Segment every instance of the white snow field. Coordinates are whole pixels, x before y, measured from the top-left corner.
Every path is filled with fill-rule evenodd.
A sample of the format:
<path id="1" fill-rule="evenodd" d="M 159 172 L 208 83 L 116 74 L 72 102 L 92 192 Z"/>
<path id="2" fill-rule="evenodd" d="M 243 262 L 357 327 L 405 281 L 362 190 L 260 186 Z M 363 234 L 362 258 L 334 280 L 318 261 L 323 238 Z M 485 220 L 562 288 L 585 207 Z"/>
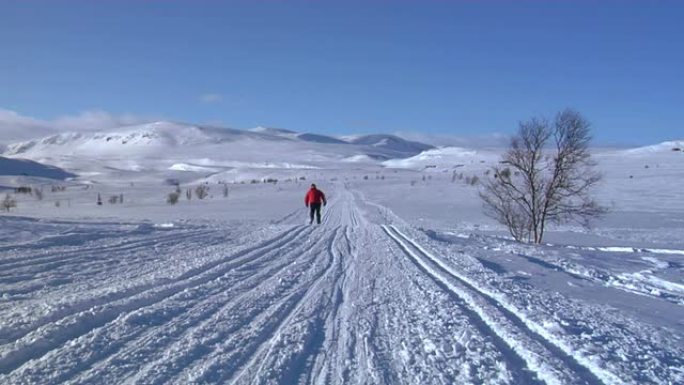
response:
<path id="1" fill-rule="evenodd" d="M 684 153 L 674 150 L 681 142 L 628 150 L 596 150 L 596 159 L 605 176 L 596 196 L 613 211 L 590 230 L 570 225 L 550 229 L 546 245 L 534 246 L 514 243 L 501 226 L 482 215 L 477 183 L 465 183 L 497 163 L 501 149 L 431 148 L 385 136 L 357 138 L 351 141 L 275 129 L 217 131 L 166 123 L 122 129 L 123 134 L 69 134 L 8 146 L 0 171 L 0 199 L 10 192 L 18 204 L 0 219 L 0 384 L 684 384 Z M 322 223 L 310 225 L 302 198 L 313 181 L 329 196 Z M 210 189 L 207 199 L 186 199 L 186 191 L 204 183 Z M 42 196 L 13 193 L 20 185 L 42 190 Z M 177 205 L 165 203 L 178 184 L 181 192 Z M 123 195 L 123 203 L 109 204 L 110 197 Z"/>

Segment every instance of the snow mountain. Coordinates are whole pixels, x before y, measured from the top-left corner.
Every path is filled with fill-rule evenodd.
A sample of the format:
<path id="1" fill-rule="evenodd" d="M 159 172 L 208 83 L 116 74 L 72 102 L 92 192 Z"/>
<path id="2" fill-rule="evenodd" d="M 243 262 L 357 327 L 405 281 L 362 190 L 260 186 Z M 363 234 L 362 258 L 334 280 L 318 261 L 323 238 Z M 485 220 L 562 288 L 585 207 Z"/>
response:
<path id="1" fill-rule="evenodd" d="M 94 153 L 101 154 L 110 152 L 143 155 L 148 155 L 156 149 L 171 149 L 179 147 L 219 144 L 243 139 L 264 140 L 278 140 L 282 137 L 265 132 L 256 132 L 232 129 L 189 125 L 171 122 L 161 121 L 152 123 L 121 128 L 115 131 L 92 133 L 82 133 L 66 132 L 42 138 L 8 145 L 4 155 L 10 156 L 40 154 L 67 152 L 82 153 Z"/>
<path id="2" fill-rule="evenodd" d="M 362 160 L 379 166 L 379 162 L 390 159 L 411 157 L 432 146 L 426 144 L 408 141 L 392 135 L 374 135 L 355 138 L 349 141 L 329 136 L 310 133 L 301 133 L 285 129 L 260 127 L 249 130 L 203 126 L 164 121 L 125 127 L 114 130 L 93 133 L 67 132 L 18 143 L 9 144 L 2 155 L 13 158 L 24 158 L 66 169 L 81 175 L 115 174 L 118 179 L 125 173 L 144 171 L 158 173 L 194 172 L 234 181 L 249 178 L 261 178 L 274 176 L 275 170 L 312 169 L 324 169 L 335 168 L 349 159 Z"/>
<path id="3" fill-rule="evenodd" d="M 488 160 L 493 161 L 500 155 L 495 152 L 489 152 L 482 150 L 476 150 L 459 147 L 444 147 L 442 148 L 428 149 L 414 156 L 406 158 L 388 160 L 383 163 L 386 167 L 412 169 L 417 170 L 433 168 L 438 169 L 451 169 L 461 167 L 466 163 L 471 163 L 475 160 Z"/>
<path id="4" fill-rule="evenodd" d="M 370 146 L 382 152 L 383 151 L 394 155 L 390 158 L 405 158 L 404 154 L 410 153 L 415 155 L 421 152 L 435 148 L 434 146 L 418 142 L 406 140 L 395 135 L 379 134 L 374 134 L 372 135 L 368 135 L 358 136 L 350 139 L 349 142 L 353 144 L 360 145 Z"/>

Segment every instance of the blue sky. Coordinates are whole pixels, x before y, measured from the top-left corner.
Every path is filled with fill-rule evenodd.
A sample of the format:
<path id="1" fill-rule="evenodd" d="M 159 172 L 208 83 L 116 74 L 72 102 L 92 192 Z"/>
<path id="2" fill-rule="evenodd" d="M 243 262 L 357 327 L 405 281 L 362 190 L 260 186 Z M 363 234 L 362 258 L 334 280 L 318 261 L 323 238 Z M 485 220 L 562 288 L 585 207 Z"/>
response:
<path id="1" fill-rule="evenodd" d="M 381 132 L 415 132 L 433 135 L 473 136 L 514 132 L 518 121 L 537 115 L 551 115 L 567 106 L 579 110 L 592 122 L 597 143 L 645 144 L 684 137 L 684 1 L 364 1 L 255 1 L 44 1 L 0 2 L 0 108 L 27 118 L 49 121 L 92 111 L 105 111 L 112 116 L 162 118 L 199 123 L 216 123 L 239 128 L 261 125 L 330 134 Z"/>

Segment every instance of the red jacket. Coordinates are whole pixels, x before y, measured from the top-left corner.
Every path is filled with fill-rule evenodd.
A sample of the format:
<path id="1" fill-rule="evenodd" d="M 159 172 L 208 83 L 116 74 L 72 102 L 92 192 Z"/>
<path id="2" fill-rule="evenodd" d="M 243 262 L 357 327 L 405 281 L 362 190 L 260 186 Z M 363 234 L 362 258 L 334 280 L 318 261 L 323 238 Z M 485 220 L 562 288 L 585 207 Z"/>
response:
<path id="1" fill-rule="evenodd" d="M 326 200 L 325 195 L 322 191 L 315 188 L 311 188 L 307 193 L 305 197 L 305 205 L 308 206 L 313 203 L 321 204 L 320 203 L 326 204 Z"/>

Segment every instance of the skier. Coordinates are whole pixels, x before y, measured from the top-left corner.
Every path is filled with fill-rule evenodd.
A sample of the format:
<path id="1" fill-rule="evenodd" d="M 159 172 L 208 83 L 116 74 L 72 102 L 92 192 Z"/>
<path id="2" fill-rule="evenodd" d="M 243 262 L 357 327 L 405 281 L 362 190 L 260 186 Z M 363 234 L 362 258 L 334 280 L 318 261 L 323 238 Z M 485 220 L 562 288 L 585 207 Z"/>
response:
<path id="1" fill-rule="evenodd" d="M 315 184 L 311 184 L 311 187 L 307 193 L 305 197 L 305 205 L 310 208 L 310 224 L 313 223 L 314 214 L 316 214 L 317 223 L 320 224 L 321 222 L 321 203 L 324 207 L 327 203 L 325 195 L 322 191 L 317 189 Z"/>

